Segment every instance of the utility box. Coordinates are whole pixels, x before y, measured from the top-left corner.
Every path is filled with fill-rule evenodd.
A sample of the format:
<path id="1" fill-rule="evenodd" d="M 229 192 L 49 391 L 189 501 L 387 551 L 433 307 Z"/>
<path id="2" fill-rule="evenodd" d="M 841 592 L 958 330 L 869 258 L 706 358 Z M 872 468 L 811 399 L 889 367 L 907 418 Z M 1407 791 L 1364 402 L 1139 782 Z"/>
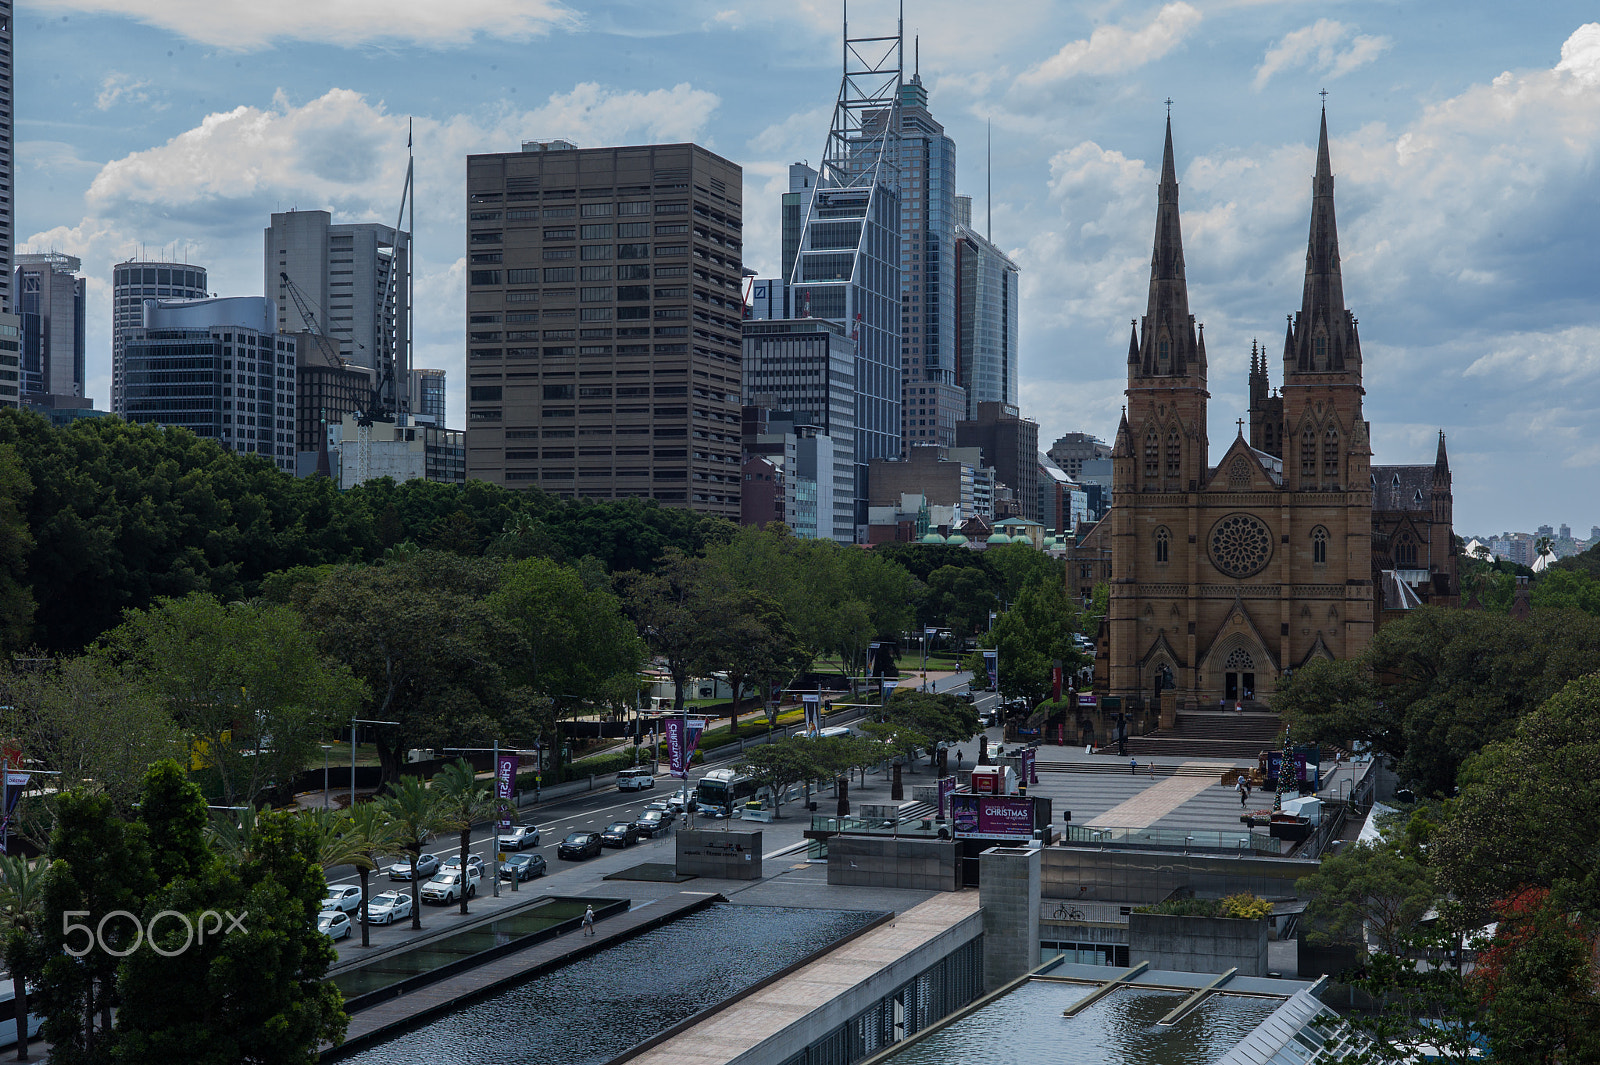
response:
<path id="1" fill-rule="evenodd" d="M 973 768 L 970 774 L 971 791 L 975 794 L 998 795 L 1011 795 L 1017 793 L 1017 779 L 1015 771 L 1009 766 L 1001 765 L 980 765 Z"/>
<path id="2" fill-rule="evenodd" d="M 679 876 L 695 876 L 734 880 L 761 880 L 762 835 L 760 831 L 747 832 L 714 830 L 680 830 L 676 835 L 676 871 Z"/>

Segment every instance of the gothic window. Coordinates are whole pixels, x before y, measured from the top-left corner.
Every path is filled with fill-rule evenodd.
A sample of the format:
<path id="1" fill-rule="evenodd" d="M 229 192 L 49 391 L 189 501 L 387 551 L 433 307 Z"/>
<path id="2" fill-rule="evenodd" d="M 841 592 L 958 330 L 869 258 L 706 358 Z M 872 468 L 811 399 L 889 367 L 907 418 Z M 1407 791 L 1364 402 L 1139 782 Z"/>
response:
<path id="1" fill-rule="evenodd" d="M 1312 479 L 1316 477 L 1316 435 L 1314 430 L 1308 427 L 1303 431 L 1301 445 L 1301 474 L 1303 478 Z"/>
<path id="2" fill-rule="evenodd" d="M 1225 670 L 1231 672 L 1248 672 L 1254 670 L 1253 657 L 1243 648 L 1236 648 L 1230 654 L 1225 663 Z"/>
<path id="3" fill-rule="evenodd" d="M 1319 334 L 1314 339 L 1314 369 L 1321 371 L 1326 370 L 1328 366 L 1327 338 L 1325 334 Z"/>
<path id="4" fill-rule="evenodd" d="M 1164 335 L 1157 341 L 1157 355 L 1160 368 L 1165 371 L 1170 355 L 1170 348 L 1168 339 Z"/>
<path id="5" fill-rule="evenodd" d="M 1236 457 L 1230 465 L 1228 473 L 1228 486 L 1233 489 L 1248 489 L 1251 484 L 1251 476 L 1249 464 L 1242 455 Z"/>
<path id="6" fill-rule="evenodd" d="M 1319 526 L 1312 531 L 1313 560 L 1314 564 L 1321 565 L 1327 564 L 1328 531 L 1324 528 Z"/>
<path id="7" fill-rule="evenodd" d="M 1173 430 L 1168 433 L 1166 441 L 1166 477 L 1171 478 L 1178 478 L 1181 474 L 1181 440 L 1177 431 Z"/>
<path id="8" fill-rule="evenodd" d="M 1323 447 L 1323 469 L 1324 481 L 1337 482 L 1339 475 L 1339 434 L 1337 429 L 1330 428 L 1326 431 Z"/>
<path id="9" fill-rule="evenodd" d="M 1162 564 L 1169 562 L 1170 533 L 1166 527 L 1159 527 L 1155 534 L 1155 552 L 1156 562 Z"/>
<path id="10" fill-rule="evenodd" d="M 1208 541 L 1211 560 L 1218 570 L 1230 577 L 1243 578 L 1251 576 L 1265 567 L 1270 559 L 1272 548 L 1272 535 L 1260 520 L 1249 514 L 1234 514 L 1221 519 L 1213 528 Z"/>
<path id="11" fill-rule="evenodd" d="M 1145 435 L 1144 458 L 1144 476 L 1148 482 L 1154 482 L 1159 475 L 1159 438 L 1155 428 L 1150 428 Z"/>
<path id="12" fill-rule="evenodd" d="M 1407 569 L 1414 569 L 1417 565 L 1417 545 L 1409 533 L 1402 533 L 1397 539 L 1395 549 L 1395 560 L 1398 568 Z"/>

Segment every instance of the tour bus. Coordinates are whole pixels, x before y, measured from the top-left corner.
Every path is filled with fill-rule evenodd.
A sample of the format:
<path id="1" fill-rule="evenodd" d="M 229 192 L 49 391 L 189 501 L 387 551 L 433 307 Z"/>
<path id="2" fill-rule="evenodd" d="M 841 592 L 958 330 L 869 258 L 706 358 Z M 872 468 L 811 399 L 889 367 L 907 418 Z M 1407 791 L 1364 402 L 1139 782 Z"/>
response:
<path id="1" fill-rule="evenodd" d="M 696 792 L 696 801 L 701 812 L 717 816 L 730 816 L 733 810 L 742 806 L 747 799 L 755 795 L 758 789 L 755 780 L 732 769 L 716 769 L 708 772 L 700 779 Z"/>

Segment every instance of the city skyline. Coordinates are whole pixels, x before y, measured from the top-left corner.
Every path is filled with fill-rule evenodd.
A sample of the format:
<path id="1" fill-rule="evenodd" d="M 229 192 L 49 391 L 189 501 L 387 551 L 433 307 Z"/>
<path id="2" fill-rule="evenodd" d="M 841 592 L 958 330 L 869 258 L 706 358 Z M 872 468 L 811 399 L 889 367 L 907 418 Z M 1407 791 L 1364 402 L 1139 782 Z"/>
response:
<path id="1" fill-rule="evenodd" d="M 1000 4 L 974 18 L 970 4 L 908 3 L 905 32 L 921 36 L 920 67 L 933 111 L 965 151 L 954 191 L 974 196 L 974 218 L 993 216 L 993 240 L 1022 267 L 1021 412 L 1039 422 L 1041 442 L 1075 430 L 1111 438 L 1120 405 L 1127 322 L 1143 301 L 1165 98 L 1172 105 L 1193 311 L 1208 329 L 1216 445 L 1230 438 L 1244 402 L 1251 340 L 1276 353 L 1283 304 L 1299 281 L 1320 88 L 1328 88 L 1348 299 L 1361 310 L 1376 463 L 1406 461 L 1441 428 L 1449 435 L 1460 529 L 1507 528 L 1517 513 L 1545 514 L 1585 529 L 1600 520 L 1600 477 L 1600 447 L 1586 427 L 1600 416 L 1600 319 L 1591 294 L 1596 192 L 1590 179 L 1600 142 L 1600 26 L 1583 4 L 1554 2 L 1513 17 L 1488 4 L 1424 5 L 1336 4 L 1316 13 L 1292 3 Z M 320 20 L 221 3 L 202 16 L 167 5 L 61 0 L 17 8 L 17 243 L 81 256 L 89 286 L 88 395 L 109 397 L 111 264 L 165 245 L 211 268 L 211 289 L 225 295 L 260 294 L 259 234 L 273 210 L 332 209 L 336 222 L 392 222 L 404 179 L 406 115 L 418 116 L 417 363 L 449 371 L 451 417 L 464 409 L 464 170 L 468 152 L 514 151 L 521 139 L 567 137 L 586 147 L 694 139 L 746 169 L 746 264 L 766 277 L 779 274 L 779 201 L 792 161 L 817 160 L 837 86 L 839 10 L 831 1 L 753 13 L 693 2 L 665 11 L 636 4 L 511 3 L 483 15 L 418 5 L 375 27 L 337 11 Z M 975 146 L 994 120 L 994 199 L 988 204 Z"/>

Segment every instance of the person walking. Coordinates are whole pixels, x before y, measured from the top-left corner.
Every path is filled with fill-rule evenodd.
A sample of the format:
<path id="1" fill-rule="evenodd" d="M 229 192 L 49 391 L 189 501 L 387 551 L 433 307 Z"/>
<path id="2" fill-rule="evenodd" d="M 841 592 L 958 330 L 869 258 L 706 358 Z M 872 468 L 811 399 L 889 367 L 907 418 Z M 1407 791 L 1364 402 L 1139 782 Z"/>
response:
<path id="1" fill-rule="evenodd" d="M 1137 767 L 1137 761 L 1136 757 L 1130 759 L 1130 775 L 1136 775 Z"/>
<path id="2" fill-rule="evenodd" d="M 594 911 L 592 905 L 588 905 L 582 919 L 583 934 L 586 936 L 592 936 L 595 934 L 594 929 Z"/>
<path id="3" fill-rule="evenodd" d="M 964 757 L 964 755 L 962 751 L 958 749 L 956 757 L 958 771 L 961 769 Z"/>
<path id="4" fill-rule="evenodd" d="M 1241 774 L 1237 777 L 1236 784 L 1236 790 L 1238 791 L 1240 802 L 1242 808 L 1246 805 L 1248 797 L 1248 785 L 1243 775 Z"/>

